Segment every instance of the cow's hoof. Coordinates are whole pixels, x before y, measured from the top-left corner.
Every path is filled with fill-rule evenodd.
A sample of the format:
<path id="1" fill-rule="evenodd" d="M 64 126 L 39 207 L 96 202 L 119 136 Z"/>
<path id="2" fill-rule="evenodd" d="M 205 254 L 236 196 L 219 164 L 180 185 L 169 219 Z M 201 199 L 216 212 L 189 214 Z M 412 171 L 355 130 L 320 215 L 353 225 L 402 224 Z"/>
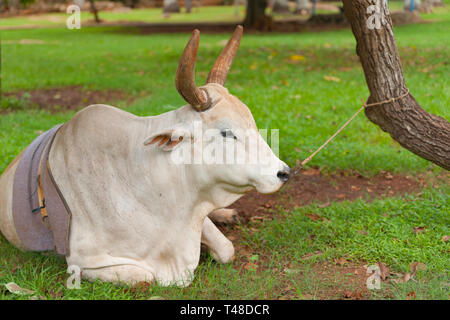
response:
<path id="1" fill-rule="evenodd" d="M 235 252 L 233 244 L 229 241 L 227 244 L 222 247 L 221 247 L 219 252 L 217 252 L 211 249 L 210 253 L 214 260 L 221 263 L 228 263 L 232 262 L 235 258 Z"/>
<path id="2" fill-rule="evenodd" d="M 219 209 L 215 210 L 208 215 L 208 216 L 213 222 L 221 224 L 229 224 L 227 225 L 236 224 L 239 220 L 238 211 L 235 209 L 228 209 L 222 208 L 224 209 Z"/>

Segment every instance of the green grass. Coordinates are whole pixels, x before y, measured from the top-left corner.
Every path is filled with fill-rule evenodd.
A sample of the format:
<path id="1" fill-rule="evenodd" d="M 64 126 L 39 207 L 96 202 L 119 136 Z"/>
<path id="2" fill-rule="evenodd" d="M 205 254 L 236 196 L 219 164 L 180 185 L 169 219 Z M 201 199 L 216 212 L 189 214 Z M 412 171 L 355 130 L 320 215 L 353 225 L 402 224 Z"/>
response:
<path id="1" fill-rule="evenodd" d="M 360 65 L 354 52 L 355 40 L 349 30 L 318 33 L 262 35 L 245 35 L 227 82 L 228 89 L 250 107 L 260 128 L 280 129 L 281 156 L 290 166 L 299 158 L 304 158 L 324 141 L 359 108 L 362 99 L 367 99 L 368 91 Z M 140 115 L 153 115 L 184 105 L 173 84 L 176 65 L 189 35 L 146 35 L 124 34 L 122 28 L 85 28 L 78 31 L 59 29 L 3 31 L 2 67 L 4 92 L 74 85 L 82 85 L 90 89 L 119 89 L 136 96 L 141 92 L 150 93 L 137 99 L 127 110 Z M 412 93 L 427 111 L 449 118 L 449 94 L 447 76 L 450 70 L 448 45 L 443 41 L 449 29 L 448 21 L 431 24 L 399 27 L 395 31 L 404 67 L 406 81 Z M 402 148 L 383 132 L 361 115 L 339 136 L 310 163 L 332 170 L 337 168 L 352 169 L 368 174 L 374 173 L 381 169 L 399 172 L 439 169 Z M 20 150 L 29 143 L 37 130 L 47 129 L 59 121 L 70 119 L 71 113 L 56 117 L 44 112 L 31 125 L 27 112 L 5 115 L 0 121 L 1 132 L 14 132 L 22 143 L 11 145 L 4 138 L 0 142 L 2 156 L 0 169 L 4 168 Z M 197 70 L 198 84 L 203 82 L 227 35 L 202 35 Z M 18 44 L 19 39 L 41 40 L 44 44 Z M 290 61 L 291 55 L 303 55 L 304 61 Z M 340 82 L 326 81 L 325 76 L 339 77 Z"/>
<path id="2" fill-rule="evenodd" d="M 146 292 L 128 290 L 111 284 L 82 282 L 82 290 L 68 290 L 64 286 L 67 277 L 64 259 L 55 256 L 19 252 L 0 236 L 0 283 L 15 282 L 47 298 L 86 299 L 142 299 L 157 295 L 166 298 L 221 298 L 247 299 L 284 297 L 288 282 L 291 287 L 289 297 L 321 297 L 320 290 L 329 285 L 316 274 L 307 272 L 312 265 L 344 256 L 354 263 L 384 262 L 397 272 L 406 272 L 410 263 L 417 261 L 427 264 L 428 269 L 419 273 L 416 280 L 406 284 L 384 285 L 381 292 L 373 292 L 371 297 L 404 299 L 409 292 L 415 291 L 418 298 L 448 299 L 449 245 L 441 241 L 442 236 L 449 234 L 449 187 L 445 185 L 440 189 L 428 188 L 419 196 L 410 195 L 407 199 L 392 198 L 370 202 L 360 201 L 338 203 L 323 209 L 313 205 L 287 212 L 277 212 L 278 219 L 258 226 L 259 232 L 253 234 L 248 226 L 242 226 L 245 235 L 244 242 L 259 256 L 261 268 L 256 271 L 242 269 L 239 265 L 218 265 L 205 255 L 196 271 L 196 281 L 188 288 L 162 288 L 154 285 Z M 318 33 L 284 34 L 246 34 L 227 81 L 227 87 L 251 108 L 259 128 L 280 129 L 280 157 L 291 165 L 317 147 L 357 110 L 368 94 L 362 70 L 355 54 L 355 41 L 349 29 Z M 189 34 L 143 35 L 118 27 L 105 28 L 84 28 L 70 31 L 62 28 L 36 29 L 2 31 L 2 92 L 11 92 L 76 85 L 98 90 L 122 90 L 137 98 L 129 105 L 119 101 L 118 106 L 138 115 L 151 115 L 175 109 L 184 104 L 173 84 L 178 61 Z M 449 119 L 449 52 L 450 10 L 446 7 L 437 12 L 433 23 L 395 27 L 395 34 L 404 69 L 406 81 L 413 95 L 426 110 Z M 310 163 L 327 171 L 353 170 L 369 176 L 383 170 L 405 173 L 434 172 L 439 174 L 442 170 L 402 148 L 361 114 L 353 123 Z M 43 130 L 70 119 L 74 112 L 52 114 L 27 108 L 26 101 L 3 97 L 0 113 L 0 172 Z M 197 82 L 202 83 L 228 35 L 202 35 L 197 66 Z M 301 257 L 317 250 L 325 254 L 306 263 Z M 330 221 L 313 221 L 304 215 L 311 211 Z M 284 270 L 288 265 L 303 272 L 287 276 Z M 0 289 L 0 298 L 28 298 L 12 295 Z M 416 235 L 412 229 L 418 226 L 426 226 L 428 231 Z M 40 40 L 40 44 L 20 44 L 21 39 Z M 325 76 L 337 77 L 341 82 L 327 81 Z M 292 55 L 303 56 L 304 60 L 292 61 Z"/>
<path id="3" fill-rule="evenodd" d="M 408 196 L 406 200 L 401 198 L 390 198 L 369 203 L 362 201 L 338 203 L 323 209 L 313 205 L 282 213 L 275 220 L 250 226 L 260 230 L 252 235 L 251 230 L 244 226 L 244 244 L 252 249 L 250 260 L 261 266 L 258 270 L 247 270 L 236 264 L 220 265 L 203 255 L 193 283 L 187 288 L 151 286 L 145 290 L 133 290 L 127 286 L 122 287 L 106 283 L 82 281 L 80 290 L 71 290 L 64 287 L 68 276 L 64 259 L 56 256 L 20 252 L 0 237 L 0 283 L 14 282 L 48 299 L 58 298 L 71 299 L 146 299 L 157 296 L 167 299 L 278 299 L 284 297 L 287 284 L 291 285 L 289 298 L 324 298 L 320 293 L 329 284 L 312 271 L 315 264 L 342 257 L 351 262 L 371 264 L 382 261 L 394 272 L 403 273 L 409 271 L 409 265 L 414 262 L 423 262 L 428 270 L 420 271 L 414 279 L 405 284 L 399 284 L 383 282 L 381 290 L 372 292 L 371 298 L 382 298 L 405 299 L 408 292 L 415 291 L 418 299 L 448 299 L 449 291 L 448 285 L 450 268 L 449 245 L 440 239 L 450 233 L 450 204 L 448 196 L 450 190 L 448 186 L 441 189 L 428 188 L 419 196 Z M 320 250 L 323 254 L 310 260 L 301 260 L 303 256 Z M 0 290 L 0 298 L 28 298 L 11 294 Z M 305 215 L 312 212 L 327 220 L 313 221 Z M 426 231 L 415 235 L 413 227 L 426 226 Z M 330 299 L 343 297 L 338 295 L 327 295 Z"/>
<path id="4" fill-rule="evenodd" d="M 128 12 L 112 11 L 100 11 L 99 16 L 106 23 L 121 22 L 168 23 L 217 22 L 241 22 L 245 15 L 245 6 L 239 6 L 237 13 L 234 6 L 206 6 L 199 9 L 194 9 L 191 14 L 186 14 L 183 7 L 181 13 L 172 14 L 168 17 L 164 17 L 161 8 L 155 8 L 135 9 Z M 11 17 L 0 19 L 0 29 L 4 28 L 43 27 L 64 27 L 69 14 L 63 13 L 47 13 L 45 14 Z M 430 14 L 422 14 L 423 19 L 428 20 L 441 20 L 448 19 L 449 15 L 447 8 L 436 7 Z M 291 14 L 274 14 L 274 20 L 294 19 L 307 20 L 306 16 L 295 15 Z M 83 11 L 81 14 L 82 27 L 85 22 L 93 23 L 93 14 Z M 396 11 L 403 10 L 403 2 L 394 2 L 390 1 L 389 6 L 391 11 Z M 319 9 L 316 10 L 317 14 L 328 14 L 334 12 L 327 10 Z M 337 6 L 342 6 L 341 1 L 332 3 Z M 444 3 L 449 4 L 449 0 L 445 0 Z"/>

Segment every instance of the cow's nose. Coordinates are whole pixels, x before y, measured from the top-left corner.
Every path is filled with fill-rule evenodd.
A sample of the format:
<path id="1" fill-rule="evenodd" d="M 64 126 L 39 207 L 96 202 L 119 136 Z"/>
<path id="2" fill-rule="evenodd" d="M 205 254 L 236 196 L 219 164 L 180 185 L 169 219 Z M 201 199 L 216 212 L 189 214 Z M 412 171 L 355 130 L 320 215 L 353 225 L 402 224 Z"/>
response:
<path id="1" fill-rule="evenodd" d="M 282 182 L 284 182 L 288 181 L 290 173 L 290 169 L 291 168 L 287 167 L 285 169 L 278 171 L 277 176 Z"/>

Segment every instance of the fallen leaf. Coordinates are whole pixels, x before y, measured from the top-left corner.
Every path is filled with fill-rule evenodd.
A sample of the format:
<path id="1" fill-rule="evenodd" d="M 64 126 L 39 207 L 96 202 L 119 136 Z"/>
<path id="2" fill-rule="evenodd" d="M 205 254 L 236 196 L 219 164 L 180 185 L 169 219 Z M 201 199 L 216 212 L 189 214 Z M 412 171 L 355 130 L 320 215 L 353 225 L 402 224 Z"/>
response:
<path id="1" fill-rule="evenodd" d="M 323 204 L 319 205 L 319 208 L 323 208 L 327 207 L 331 205 L 331 201 L 329 201 Z"/>
<path id="2" fill-rule="evenodd" d="M 316 221 L 320 219 L 320 216 L 316 213 L 312 213 L 314 214 L 307 214 L 305 215 L 311 219 L 311 220 Z"/>
<path id="3" fill-rule="evenodd" d="M 386 179 L 388 180 L 392 180 L 394 178 L 392 174 L 391 173 L 387 173 L 385 176 Z"/>
<path id="4" fill-rule="evenodd" d="M 327 81 L 333 81 L 338 83 L 342 80 L 340 78 L 332 76 L 324 76 L 324 79 Z"/>
<path id="5" fill-rule="evenodd" d="M 339 199 L 345 199 L 346 198 L 346 194 L 338 194 L 336 197 Z"/>
<path id="6" fill-rule="evenodd" d="M 404 283 L 408 282 L 411 278 L 410 272 L 409 274 L 408 272 L 406 273 L 400 278 L 396 279 L 392 279 L 393 282 L 400 283 Z"/>
<path id="7" fill-rule="evenodd" d="M 337 265 L 341 265 L 341 266 L 346 264 L 348 263 L 346 259 L 342 257 L 338 259 L 336 259 L 334 260 Z"/>
<path id="8" fill-rule="evenodd" d="M 290 60 L 293 61 L 301 61 L 305 60 L 305 57 L 302 55 L 292 55 L 291 57 L 290 55 Z"/>
<path id="9" fill-rule="evenodd" d="M 353 191 L 358 191 L 362 188 L 352 185 L 351 187 L 352 192 Z"/>
<path id="10" fill-rule="evenodd" d="M 418 227 L 414 227 L 413 230 L 414 228 L 414 233 L 419 234 L 427 229 L 426 228 L 425 226 L 420 226 Z"/>
<path id="11" fill-rule="evenodd" d="M 343 297 L 346 298 L 352 298 L 353 296 L 353 292 L 352 292 L 348 290 L 344 290 L 343 293 Z"/>
<path id="12" fill-rule="evenodd" d="M 271 208 L 273 204 L 270 202 L 266 202 L 264 205 L 265 208 Z"/>
<path id="13" fill-rule="evenodd" d="M 380 276 L 382 280 L 386 280 L 387 277 L 389 277 L 390 271 L 388 267 L 383 263 L 379 262 L 381 263 L 378 263 L 378 266 L 380 270 Z"/>
<path id="14" fill-rule="evenodd" d="M 412 292 L 409 292 L 406 296 L 408 300 L 411 299 L 416 299 L 416 295 L 415 291 L 410 291 Z"/>
<path id="15" fill-rule="evenodd" d="M 34 291 L 24 288 L 22 288 L 15 283 L 13 282 L 11 282 L 4 285 L 8 290 L 10 292 L 14 294 L 25 295 L 29 295 L 34 294 Z"/>
<path id="16" fill-rule="evenodd" d="M 447 242 L 450 238 L 450 236 L 446 235 L 447 236 L 443 236 L 441 240 L 444 242 Z"/>
<path id="17" fill-rule="evenodd" d="M 266 218 L 263 216 L 254 216 L 249 219 L 253 222 L 260 222 L 264 220 Z"/>
<path id="18" fill-rule="evenodd" d="M 244 266 L 244 270 L 245 269 L 249 271 L 256 271 L 258 269 L 258 265 L 254 263 L 248 262 L 250 263 L 246 263 Z"/>
<path id="19" fill-rule="evenodd" d="M 427 268 L 428 267 L 424 264 L 419 262 L 413 262 L 410 267 L 411 273 L 411 277 L 414 277 L 418 271 L 426 270 Z"/>
<path id="20" fill-rule="evenodd" d="M 148 300 L 165 300 L 163 297 L 159 296 L 153 296 L 147 299 Z"/>
<path id="21" fill-rule="evenodd" d="M 301 258 L 301 260 L 305 260 L 318 256 L 322 255 L 322 252 L 318 251 L 313 252 L 315 253 L 309 253 L 305 255 Z"/>

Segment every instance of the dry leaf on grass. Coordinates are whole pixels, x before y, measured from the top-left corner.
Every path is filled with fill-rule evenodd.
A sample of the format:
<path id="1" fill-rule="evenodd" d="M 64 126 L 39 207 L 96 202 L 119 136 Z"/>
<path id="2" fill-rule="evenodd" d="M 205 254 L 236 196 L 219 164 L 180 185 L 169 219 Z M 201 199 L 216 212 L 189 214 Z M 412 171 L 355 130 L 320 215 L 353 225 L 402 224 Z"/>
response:
<path id="1" fill-rule="evenodd" d="M 392 280 L 393 282 L 400 283 L 404 283 L 408 282 L 411 278 L 410 272 L 409 274 L 408 272 L 404 274 L 401 278 L 393 279 Z"/>
<path id="2" fill-rule="evenodd" d="M 412 228 L 414 229 L 414 233 L 419 234 L 424 231 L 426 230 L 426 226 L 420 226 Z"/>
<path id="3" fill-rule="evenodd" d="M 342 80 L 340 78 L 332 76 L 324 76 L 324 79 L 327 81 L 333 81 L 338 83 Z"/>
<path id="4" fill-rule="evenodd" d="M 305 60 L 305 57 L 302 55 L 292 55 L 291 57 L 290 55 L 290 60 L 293 61 L 301 61 Z"/>
<path id="5" fill-rule="evenodd" d="M 341 266 L 346 264 L 349 262 L 344 258 L 342 257 L 338 259 L 334 259 L 334 261 L 337 265 L 341 265 Z"/>
<path id="6" fill-rule="evenodd" d="M 362 292 L 358 291 L 354 292 L 348 290 L 344 290 L 343 293 L 344 298 L 355 300 L 362 300 Z"/>
<path id="7" fill-rule="evenodd" d="M 415 276 L 418 270 L 419 271 L 426 270 L 427 268 L 428 267 L 424 264 L 419 262 L 415 262 L 410 265 L 411 274 L 411 278 Z"/>
<path id="8" fill-rule="evenodd" d="M 316 221 L 320 219 L 320 216 L 316 213 L 310 214 L 312 213 L 309 213 L 305 215 L 311 219 L 311 220 Z"/>
<path id="9" fill-rule="evenodd" d="M 331 205 L 331 201 L 329 201 L 323 204 L 319 205 L 319 208 L 323 208 L 327 207 Z"/>
<path id="10" fill-rule="evenodd" d="M 322 255 L 322 252 L 318 251 L 313 252 L 315 253 L 309 253 L 305 255 L 301 258 L 301 260 L 305 260 L 310 259 L 314 257 Z"/>
<path id="11" fill-rule="evenodd" d="M 441 240 L 444 242 L 447 242 L 450 238 L 450 236 L 446 235 L 447 236 L 443 236 Z"/>
<path id="12" fill-rule="evenodd" d="M 15 283 L 13 282 L 11 282 L 4 285 L 7 289 L 10 292 L 14 294 L 25 295 L 29 295 L 34 294 L 34 291 L 24 288 L 23 288 L 19 286 Z"/>
<path id="13" fill-rule="evenodd" d="M 249 271 L 256 271 L 258 269 L 258 265 L 254 263 L 248 262 L 250 263 L 246 263 L 244 266 L 244 270 L 245 269 Z"/>
<path id="14" fill-rule="evenodd" d="M 379 262 L 381 263 L 378 263 L 378 266 L 380 270 L 380 276 L 382 280 L 386 280 L 387 277 L 389 277 L 390 271 L 388 267 L 383 263 Z"/>

